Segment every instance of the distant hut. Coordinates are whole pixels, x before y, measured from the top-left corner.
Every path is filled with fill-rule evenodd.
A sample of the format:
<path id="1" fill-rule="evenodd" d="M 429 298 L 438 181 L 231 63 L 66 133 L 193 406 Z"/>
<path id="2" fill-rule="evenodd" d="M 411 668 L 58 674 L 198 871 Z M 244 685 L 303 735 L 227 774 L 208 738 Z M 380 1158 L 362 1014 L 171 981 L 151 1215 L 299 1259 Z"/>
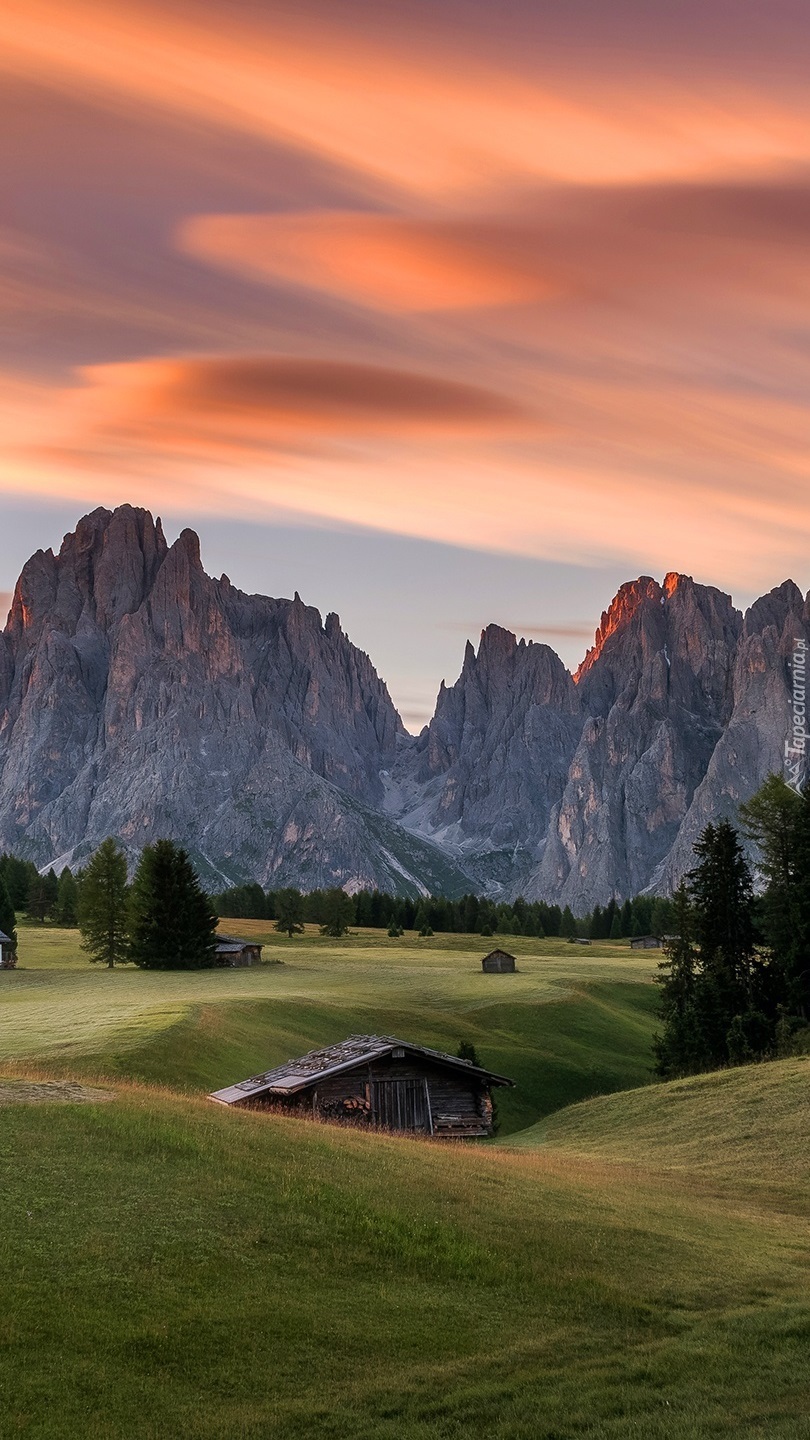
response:
<path id="1" fill-rule="evenodd" d="M 636 950 L 645 949 L 662 949 L 663 942 L 661 938 L 653 935 L 633 936 L 630 941 L 631 949 Z"/>
<path id="2" fill-rule="evenodd" d="M 480 1138 L 493 1134 L 491 1089 L 495 1086 L 511 1086 L 514 1082 L 460 1058 L 392 1037 L 357 1034 L 333 1046 L 314 1051 L 267 1072 L 215 1092 L 208 1098 L 226 1105 L 269 1110 L 379 1130 L 410 1132 L 438 1138 Z"/>
<path id="3" fill-rule="evenodd" d="M 17 954 L 16 945 L 13 939 L 0 930 L 0 969 L 12 969 L 16 967 L 17 961 Z"/>
<path id="4" fill-rule="evenodd" d="M 495 949 L 482 959 L 482 970 L 486 973 L 514 973 L 516 969 L 516 960 L 513 955 L 501 949 Z"/>
<path id="5" fill-rule="evenodd" d="M 217 935 L 216 940 L 215 957 L 217 966 L 234 968 L 254 965 L 261 963 L 262 946 L 252 941 L 246 941 L 233 936 Z"/>

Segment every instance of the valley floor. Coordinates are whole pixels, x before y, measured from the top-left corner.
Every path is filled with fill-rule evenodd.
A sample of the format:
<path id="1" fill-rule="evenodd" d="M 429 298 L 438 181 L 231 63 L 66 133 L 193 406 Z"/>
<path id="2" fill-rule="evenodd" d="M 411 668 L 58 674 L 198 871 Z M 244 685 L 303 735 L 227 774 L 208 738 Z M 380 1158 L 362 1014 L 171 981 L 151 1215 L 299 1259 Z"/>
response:
<path id="1" fill-rule="evenodd" d="M 0 1433 L 32 1440 L 320 1440 L 660 1440 L 808 1436 L 810 1408 L 809 1058 L 665 1085 L 648 1085 L 654 958 L 609 945 L 587 949 L 517 940 L 519 975 L 481 977 L 470 936 L 387 946 L 382 936 L 329 945 L 311 936 L 266 950 L 285 964 L 195 976 L 97 973 L 79 957 L 74 936 L 23 931 L 27 968 L 0 977 L 0 1035 L 6 1071 L 0 1129 L 3 1204 L 0 1240 Z M 472 1038 L 486 1062 L 521 1080 L 497 1144 L 467 1146 L 376 1136 L 282 1118 L 224 1111 L 204 1100 L 204 1090 L 351 1031 L 371 1028 L 448 1047 Z M 115 1094 L 109 1104 L 41 1090 L 60 1078 Z"/>

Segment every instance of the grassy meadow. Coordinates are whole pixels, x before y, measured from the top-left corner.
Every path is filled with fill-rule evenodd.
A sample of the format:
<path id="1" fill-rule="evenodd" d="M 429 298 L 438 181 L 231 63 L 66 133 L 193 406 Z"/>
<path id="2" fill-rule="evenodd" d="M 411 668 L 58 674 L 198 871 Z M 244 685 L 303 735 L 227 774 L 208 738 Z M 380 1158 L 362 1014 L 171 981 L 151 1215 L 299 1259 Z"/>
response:
<path id="1" fill-rule="evenodd" d="M 519 974 L 483 977 L 475 937 L 390 940 L 372 932 L 336 942 L 311 934 L 290 941 L 242 920 L 222 927 L 266 940 L 268 964 L 254 970 L 177 974 L 98 971 L 81 956 L 75 933 L 24 926 L 18 971 L 0 975 L 0 1165 L 3 1199 L 0 1259 L 0 1435 L 43 1440 L 455 1440 L 709 1440 L 717 1436 L 806 1440 L 810 1407 L 810 1059 L 794 1059 L 665 1085 L 649 1083 L 655 955 L 608 943 L 589 947 L 515 939 Z M 501 1102 L 503 1129 L 495 1143 L 465 1145 L 388 1137 L 214 1107 L 205 1091 L 326 1041 L 364 1030 L 390 1031 L 450 1049 L 471 1038 L 486 1062 L 520 1082 Z M 17 1104 L 25 1077 L 37 1081 L 30 1104 Z M 51 1086 L 62 1077 L 71 1082 L 62 1102 Z"/>

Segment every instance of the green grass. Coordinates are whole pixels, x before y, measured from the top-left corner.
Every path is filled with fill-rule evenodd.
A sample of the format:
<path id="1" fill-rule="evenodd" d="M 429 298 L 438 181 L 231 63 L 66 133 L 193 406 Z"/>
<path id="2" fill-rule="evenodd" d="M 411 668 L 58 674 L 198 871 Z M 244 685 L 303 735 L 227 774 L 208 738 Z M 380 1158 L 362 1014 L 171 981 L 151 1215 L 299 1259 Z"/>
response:
<path id="1" fill-rule="evenodd" d="M 626 1164 L 654 1165 L 657 1170 L 677 1178 L 682 1175 L 735 1186 L 747 1195 L 767 1193 L 790 1200 L 798 1193 L 801 1207 L 810 1193 L 810 1055 L 648 1086 L 644 1090 L 604 1096 L 566 1109 L 515 1135 L 509 1143 L 522 1149 L 540 1145 Z"/>
<path id="2" fill-rule="evenodd" d="M 2 1111 L 3 1221 L 0 1260 L 0 1405 L 4 1437 L 215 1440 L 325 1437 L 358 1440 L 561 1440 L 579 1436 L 695 1440 L 719 1436 L 805 1438 L 810 1319 L 807 1284 L 810 1250 L 806 1226 L 753 1200 L 744 1205 L 648 1167 L 615 1165 L 578 1154 L 435 1145 L 220 1110 L 208 1103 L 122 1086 L 114 1104 L 22 1106 Z"/>
<path id="3" fill-rule="evenodd" d="M 465 935 L 391 941 L 381 932 L 361 933 L 335 943 L 313 932 L 290 941 L 257 922 L 228 922 L 226 926 L 263 940 L 270 963 L 251 969 L 178 973 L 145 972 L 128 967 L 112 972 L 90 965 L 79 949 L 78 934 L 34 925 L 21 931 L 19 968 L 0 977 L 0 1051 L 7 1068 L 32 1059 L 44 1073 L 90 1076 L 122 1076 L 198 1092 L 211 1090 L 354 1032 L 391 1033 L 455 1052 L 462 1038 L 474 1042 L 485 1064 L 517 1081 L 515 1090 L 498 1092 L 503 1132 L 507 1134 L 572 1101 L 648 1081 L 655 992 L 649 981 L 654 962 L 622 945 L 575 947 L 552 941 L 509 940 L 520 965 L 516 975 L 483 975 L 479 962 L 487 943 Z"/>
<path id="4" fill-rule="evenodd" d="M 284 960 L 255 970 L 173 974 L 97 971 L 80 955 L 75 934 L 34 926 L 21 932 L 20 970 L 0 975 L 0 1045 L 6 1077 L 106 1079 L 111 1103 L 52 1102 L 41 1085 L 34 1104 L 0 1103 L 0 1435 L 7 1440 L 515 1440 L 807 1440 L 810 1391 L 810 1057 L 664 1085 L 648 1084 L 655 958 L 613 944 L 584 948 L 517 939 L 518 975 L 482 976 L 479 943 L 466 936 L 395 942 L 375 933 L 336 943 L 311 934 L 291 942 L 269 934 L 267 955 Z M 216 1107 L 202 1092 L 314 1045 L 365 1029 L 388 1030 L 447 1048 L 472 1038 L 486 1062 L 520 1082 L 502 1099 L 505 1143 L 466 1146 L 381 1136 Z M 266 927 L 233 921 L 227 928 L 260 935 Z M 0 1081 L 5 1102 L 26 1093 Z"/>

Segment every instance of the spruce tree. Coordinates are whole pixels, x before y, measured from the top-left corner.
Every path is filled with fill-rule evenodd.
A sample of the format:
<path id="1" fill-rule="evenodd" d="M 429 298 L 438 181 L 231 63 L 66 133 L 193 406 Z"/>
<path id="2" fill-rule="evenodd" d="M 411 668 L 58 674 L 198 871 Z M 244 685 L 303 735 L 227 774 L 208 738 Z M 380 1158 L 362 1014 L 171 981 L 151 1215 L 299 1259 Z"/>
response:
<path id="1" fill-rule="evenodd" d="M 109 969 L 128 959 L 127 915 L 127 869 L 125 855 L 113 839 L 106 839 L 91 858 L 85 870 L 81 887 L 78 920 L 82 938 L 82 946 L 93 963 L 105 963 Z"/>
<path id="2" fill-rule="evenodd" d="M 759 921 L 771 962 L 762 977 L 760 1004 L 769 1013 L 792 1015 L 803 1021 L 810 1019 L 810 843 L 810 792 L 799 795 L 778 775 L 771 775 L 740 812 L 747 834 L 757 844 L 760 873 L 765 883 L 759 906 Z"/>
<path id="3" fill-rule="evenodd" d="M 0 875 L 0 931 L 4 932 L 6 936 L 16 944 L 17 940 L 16 928 L 16 913 L 10 897 L 8 888 L 2 875 Z"/>
<path id="4" fill-rule="evenodd" d="M 326 892 L 324 898 L 324 920 L 320 930 L 322 934 L 335 938 L 339 938 L 345 935 L 353 919 L 354 908 L 351 898 L 343 889 L 333 888 Z"/>
<path id="5" fill-rule="evenodd" d="M 139 967 L 153 969 L 194 969 L 212 967 L 215 963 L 215 936 L 218 919 L 209 899 L 202 889 L 187 852 L 169 840 L 159 840 L 143 850 L 132 885 L 129 908 L 130 957 Z"/>
<path id="6" fill-rule="evenodd" d="M 620 911 L 617 908 L 614 912 L 609 937 L 612 940 L 620 940 L 622 937 L 622 928 Z"/>
<path id="7" fill-rule="evenodd" d="M 693 922 L 689 894 L 683 883 L 675 894 L 673 925 L 675 938 L 665 946 L 665 957 L 659 966 L 657 981 L 661 988 L 660 1016 L 663 1023 L 663 1033 L 655 1036 L 653 1045 L 657 1073 L 664 1078 L 688 1074 L 702 1067 L 697 1045 L 698 1029 L 695 1011 L 697 956 L 693 941 Z"/>
<path id="8" fill-rule="evenodd" d="M 78 913 L 79 897 L 77 883 L 69 868 L 65 867 L 59 878 L 55 917 L 59 925 L 68 928 L 75 927 L 78 923 Z"/>
<path id="9" fill-rule="evenodd" d="M 621 909 L 621 934 L 622 938 L 629 938 L 632 933 L 633 918 L 632 903 L 628 898 L 624 903 Z"/>
<path id="10" fill-rule="evenodd" d="M 577 923 L 570 908 L 567 904 L 562 913 L 559 934 L 564 938 L 569 939 L 573 939 L 577 937 Z"/>
<path id="11" fill-rule="evenodd" d="M 275 897 L 276 921 L 275 928 L 277 932 L 287 934 L 290 939 L 294 933 L 302 933 L 304 928 L 303 921 L 304 908 L 302 895 L 298 890 L 290 887 L 277 891 Z"/>

